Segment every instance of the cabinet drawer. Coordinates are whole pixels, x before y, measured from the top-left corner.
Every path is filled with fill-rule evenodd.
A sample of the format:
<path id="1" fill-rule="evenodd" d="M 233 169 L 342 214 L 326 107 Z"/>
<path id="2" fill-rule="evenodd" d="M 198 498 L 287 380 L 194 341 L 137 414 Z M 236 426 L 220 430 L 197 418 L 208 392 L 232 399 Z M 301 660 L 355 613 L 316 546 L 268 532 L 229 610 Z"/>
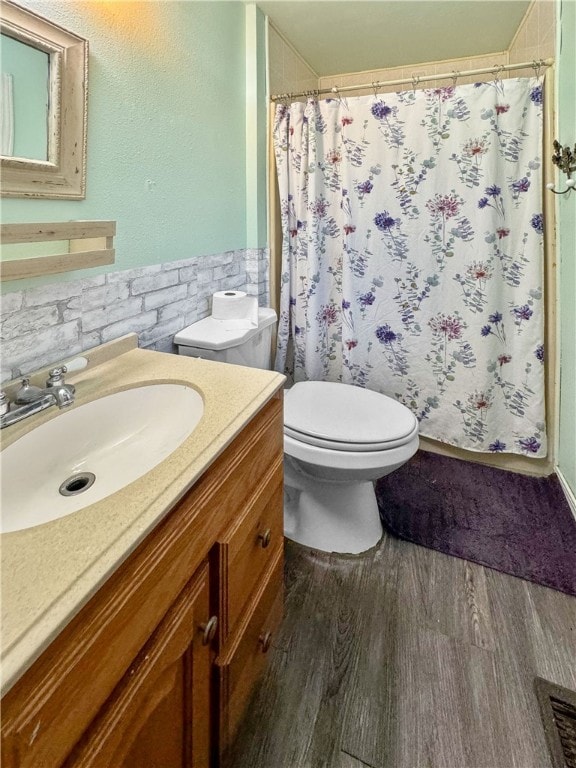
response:
<path id="1" fill-rule="evenodd" d="M 235 635 L 222 653 L 216 660 L 220 707 L 219 720 L 219 748 L 221 754 L 227 749 L 233 739 L 245 708 L 256 682 L 264 670 L 266 663 L 266 655 L 275 632 L 280 624 L 283 613 L 283 549 L 277 549 L 276 555 L 256 593 L 250 606 Z"/>
<path id="2" fill-rule="evenodd" d="M 234 632 L 257 585 L 261 582 L 264 573 L 283 546 L 283 479 L 282 466 L 280 462 L 275 463 L 265 477 L 259 490 L 250 500 L 243 513 L 218 539 L 217 546 L 220 603 L 219 612 L 221 627 L 219 637 L 221 645 L 225 642 L 227 637 Z"/>

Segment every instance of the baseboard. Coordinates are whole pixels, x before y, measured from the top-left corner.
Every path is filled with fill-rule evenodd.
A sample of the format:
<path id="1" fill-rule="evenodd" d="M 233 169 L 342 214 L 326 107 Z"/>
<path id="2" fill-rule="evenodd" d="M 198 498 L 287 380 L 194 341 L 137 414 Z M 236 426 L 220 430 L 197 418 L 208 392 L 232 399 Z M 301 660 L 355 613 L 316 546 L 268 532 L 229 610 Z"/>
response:
<path id="1" fill-rule="evenodd" d="M 576 521 L 576 497 L 562 473 L 560 469 L 556 466 L 555 472 L 561 485 L 567 501 L 571 509 L 573 515 Z"/>

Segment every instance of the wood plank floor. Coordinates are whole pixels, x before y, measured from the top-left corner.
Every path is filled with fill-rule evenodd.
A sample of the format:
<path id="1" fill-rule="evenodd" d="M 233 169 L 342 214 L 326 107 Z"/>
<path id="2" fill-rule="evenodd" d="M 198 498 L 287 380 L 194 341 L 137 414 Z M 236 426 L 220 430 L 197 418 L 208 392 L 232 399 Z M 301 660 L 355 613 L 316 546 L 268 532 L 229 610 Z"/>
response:
<path id="1" fill-rule="evenodd" d="M 268 671 L 254 694 L 228 762 L 229 768 L 497 768 L 552 768 L 533 684 L 536 675 L 576 691 L 576 598 L 385 535 L 378 548 L 356 557 L 323 554 L 286 542 L 286 616 L 271 650 Z"/>

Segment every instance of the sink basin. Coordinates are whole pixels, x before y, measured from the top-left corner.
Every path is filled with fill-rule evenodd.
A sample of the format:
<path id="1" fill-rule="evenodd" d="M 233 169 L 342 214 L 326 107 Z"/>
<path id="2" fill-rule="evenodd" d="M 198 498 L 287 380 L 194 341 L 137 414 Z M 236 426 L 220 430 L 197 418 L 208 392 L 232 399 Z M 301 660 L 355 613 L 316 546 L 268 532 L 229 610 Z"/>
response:
<path id="1" fill-rule="evenodd" d="M 6 532 L 22 530 L 69 515 L 114 493 L 145 474 L 170 455 L 193 432 L 203 415 L 204 407 L 202 396 L 192 388 L 179 384 L 154 384 L 118 392 L 61 413 L 25 435 L 3 450 L 0 455 L 2 474 L 1 503 L 1 531 Z"/>

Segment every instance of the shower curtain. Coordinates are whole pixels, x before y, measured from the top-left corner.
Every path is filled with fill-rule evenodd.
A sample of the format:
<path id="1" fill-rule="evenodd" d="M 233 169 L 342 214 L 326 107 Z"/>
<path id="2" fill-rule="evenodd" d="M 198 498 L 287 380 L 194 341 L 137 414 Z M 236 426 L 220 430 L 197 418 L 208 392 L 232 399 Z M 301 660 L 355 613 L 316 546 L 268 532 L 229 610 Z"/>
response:
<path id="1" fill-rule="evenodd" d="M 276 106 L 274 141 L 280 196 L 283 235 L 280 314 L 276 368 L 291 373 L 296 381 L 309 379 L 339 381 L 376 390 L 399 400 L 418 416 L 421 435 L 474 451 L 519 453 L 534 457 L 546 456 L 544 401 L 543 228 L 541 162 L 543 85 L 533 77 L 381 95 L 331 99 Z"/>

